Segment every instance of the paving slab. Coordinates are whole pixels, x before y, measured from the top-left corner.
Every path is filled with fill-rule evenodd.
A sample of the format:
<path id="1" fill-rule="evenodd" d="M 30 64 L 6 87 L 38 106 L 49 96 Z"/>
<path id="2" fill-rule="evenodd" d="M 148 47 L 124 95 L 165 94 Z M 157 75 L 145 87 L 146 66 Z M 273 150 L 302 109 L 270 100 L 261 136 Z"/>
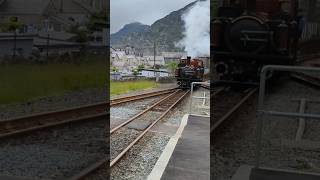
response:
<path id="1" fill-rule="evenodd" d="M 255 168 L 252 166 L 244 165 L 240 167 L 236 173 L 232 178 L 232 180 L 319 180 L 320 178 L 320 174 L 303 172 L 299 171 L 287 170 L 280 169 L 264 168 Z"/>

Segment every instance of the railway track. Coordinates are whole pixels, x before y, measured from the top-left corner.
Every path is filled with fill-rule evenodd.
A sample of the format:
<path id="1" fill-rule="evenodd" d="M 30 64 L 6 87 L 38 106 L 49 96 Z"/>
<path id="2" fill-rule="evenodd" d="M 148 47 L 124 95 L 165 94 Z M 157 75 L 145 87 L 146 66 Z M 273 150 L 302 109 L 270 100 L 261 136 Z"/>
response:
<path id="1" fill-rule="evenodd" d="M 158 122 L 163 118 L 185 97 L 186 97 L 189 92 L 189 90 L 186 91 L 182 90 L 176 90 L 176 91 L 170 94 L 163 98 L 159 101 L 140 113 L 131 118 L 117 126 L 110 131 L 111 137 L 111 139 L 118 139 L 120 135 L 115 133 L 121 130 L 127 131 L 126 130 L 130 128 L 126 125 L 130 125 L 131 122 L 148 122 L 148 125 L 144 128 L 140 130 L 139 129 L 139 134 L 133 138 L 134 140 L 122 147 L 120 151 L 116 153 L 111 152 L 112 159 L 110 163 L 110 167 L 112 167 L 118 162 L 119 162 L 124 155 L 141 139 L 142 139 L 147 132 Z"/>
<path id="2" fill-rule="evenodd" d="M 212 101 L 214 104 L 212 108 L 211 106 L 211 125 L 210 132 L 212 132 L 221 124 L 227 119 L 233 115 L 242 105 L 256 93 L 257 89 L 258 88 L 244 88 L 243 90 L 237 91 L 232 90 L 231 87 L 220 87 L 215 90 L 211 95 Z"/>
<path id="3" fill-rule="evenodd" d="M 314 76 L 304 73 L 293 73 L 292 72 L 291 77 L 294 79 L 308 84 L 312 86 L 320 88 L 320 77 L 318 77 Z M 320 74 L 318 75 L 320 76 Z"/>
<path id="4" fill-rule="evenodd" d="M 58 111 L 53 111 L 41 113 L 33 114 L 25 116 L 0 121 L 0 138 L 4 138 L 10 136 L 17 135 L 41 129 L 48 128 L 69 123 L 73 123 L 79 121 L 86 121 L 98 118 L 107 118 L 108 113 L 107 110 L 109 103 L 105 102 L 101 102 L 99 103 L 93 104 L 66 109 Z M 173 89 L 168 89 L 154 92 L 141 94 L 132 96 L 128 96 L 114 99 L 110 101 L 110 106 L 119 105 L 121 104 L 144 99 L 168 94 L 173 92 L 176 88 L 171 88 Z"/>
<path id="5" fill-rule="evenodd" d="M 109 113 L 107 110 L 109 103 L 105 102 L 98 103 L 89 105 L 66 109 L 59 111 L 54 111 L 41 113 L 10 119 L 0 121 L 0 138 L 9 138 L 7 137 L 22 135 L 26 133 L 31 133 L 39 130 L 52 128 L 58 126 L 69 124 L 77 122 L 90 122 L 92 121 L 106 118 Z M 120 105 L 121 104 L 153 97 L 165 95 L 173 92 L 175 88 L 168 89 L 159 91 L 131 96 L 124 97 L 110 100 L 110 106 Z M 97 161 L 81 171 L 77 174 L 69 178 L 73 180 L 83 179 L 103 165 L 108 161 L 107 158 L 102 158 L 101 160 Z"/>
<path id="6" fill-rule="evenodd" d="M 177 88 L 169 88 L 171 89 L 167 89 L 159 91 L 154 92 L 146 93 L 130 96 L 123 97 L 119 98 L 113 99 L 110 100 L 110 105 L 112 106 L 120 104 L 129 102 L 143 99 L 153 97 L 167 94 L 172 92 Z"/>

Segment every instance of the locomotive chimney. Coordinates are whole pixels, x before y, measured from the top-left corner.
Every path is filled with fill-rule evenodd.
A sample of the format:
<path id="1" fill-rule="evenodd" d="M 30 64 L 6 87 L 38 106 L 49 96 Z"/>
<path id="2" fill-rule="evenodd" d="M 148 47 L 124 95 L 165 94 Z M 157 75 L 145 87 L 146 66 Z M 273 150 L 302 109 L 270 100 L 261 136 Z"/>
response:
<path id="1" fill-rule="evenodd" d="M 191 60 L 191 56 L 187 56 L 187 65 L 190 65 Z"/>

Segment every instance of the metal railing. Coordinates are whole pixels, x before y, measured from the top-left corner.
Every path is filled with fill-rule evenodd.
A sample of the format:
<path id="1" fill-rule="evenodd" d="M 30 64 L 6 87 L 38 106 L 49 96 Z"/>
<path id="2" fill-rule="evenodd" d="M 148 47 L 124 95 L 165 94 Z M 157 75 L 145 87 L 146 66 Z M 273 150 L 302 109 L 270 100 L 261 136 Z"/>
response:
<path id="1" fill-rule="evenodd" d="M 319 119 L 320 121 L 320 114 L 313 114 L 302 112 L 297 113 L 289 112 L 282 112 L 276 111 L 264 110 L 265 88 L 266 85 L 267 73 L 273 71 L 295 72 L 320 72 L 320 68 L 313 67 L 291 66 L 271 65 L 263 66 L 260 76 L 259 100 L 257 114 L 257 121 L 256 148 L 256 158 L 255 167 L 259 169 L 260 163 L 260 156 L 262 143 L 261 145 L 262 137 L 262 131 L 263 125 L 261 116 L 264 115 L 276 116 L 285 117 L 306 118 L 310 118 Z"/>
<path id="2" fill-rule="evenodd" d="M 208 96 L 207 97 L 204 93 L 204 96 L 200 97 L 202 96 L 193 96 L 194 90 L 194 86 L 197 85 L 202 85 L 209 86 L 210 88 L 210 83 L 208 82 L 192 82 L 191 85 L 190 101 L 189 108 L 189 114 L 192 115 L 200 116 L 204 116 L 205 115 L 195 114 L 191 113 L 193 112 L 193 107 L 192 109 L 193 105 L 192 107 L 193 103 L 193 99 L 202 99 L 203 101 L 203 106 L 205 103 L 205 101 L 210 99 L 210 95 Z M 210 115 L 209 115 L 205 117 L 210 117 Z"/>

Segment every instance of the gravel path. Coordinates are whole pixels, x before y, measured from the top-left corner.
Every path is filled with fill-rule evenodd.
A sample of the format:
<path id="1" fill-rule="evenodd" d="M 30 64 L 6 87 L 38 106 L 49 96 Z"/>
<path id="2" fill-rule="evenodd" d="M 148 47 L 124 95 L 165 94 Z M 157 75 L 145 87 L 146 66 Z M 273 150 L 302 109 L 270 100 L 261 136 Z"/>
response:
<path id="1" fill-rule="evenodd" d="M 220 180 L 225 180 L 230 179 L 241 165 L 254 165 L 255 155 L 255 139 L 256 117 L 256 112 L 257 98 L 253 104 L 241 110 L 238 114 L 238 116 L 217 131 L 211 139 L 211 171 L 212 175 L 211 179 Z M 261 155 L 262 159 L 261 166 L 276 168 L 287 169 L 315 172 L 320 172 L 320 149 L 305 149 L 304 147 L 294 148 L 276 142 L 287 140 L 294 140 L 295 133 L 297 128 L 297 120 L 285 118 L 267 117 L 264 122 L 264 129 L 262 151 Z M 273 88 L 269 88 L 266 100 L 266 108 L 270 110 L 275 110 L 297 112 L 298 108 L 298 104 L 291 101 L 291 98 L 300 98 L 302 97 L 315 100 L 320 98 L 320 92 L 306 86 L 285 79 L 274 85 Z M 319 137 L 319 122 L 312 122 L 307 121 L 307 132 L 303 138 L 305 140 L 311 137 Z M 319 112 L 319 105 L 311 110 Z M 317 130 L 309 131 L 313 128 L 308 127 L 316 127 Z M 312 132 L 312 136 L 307 134 Z"/>
<path id="2" fill-rule="evenodd" d="M 73 107 L 78 106 L 91 104 L 104 101 L 108 98 L 108 92 L 106 88 L 102 89 L 89 89 L 80 91 L 72 92 L 67 93 L 61 96 L 44 97 L 35 99 L 24 103 L 4 105 L 0 105 L 0 120 L 3 119 L 13 118 L 19 116 L 36 113 L 59 110 Z"/>
<path id="3" fill-rule="evenodd" d="M 17 137 L 8 138 L 1 141 L 0 146 L 0 171 L 5 175 L 23 176 L 27 177 L 55 179 L 64 179 L 71 176 L 103 157 L 108 153 L 107 145 L 105 140 L 106 134 L 105 130 L 106 126 L 106 120 L 102 119 L 97 121 L 74 124 L 62 127 L 43 130 L 27 135 Z"/>

